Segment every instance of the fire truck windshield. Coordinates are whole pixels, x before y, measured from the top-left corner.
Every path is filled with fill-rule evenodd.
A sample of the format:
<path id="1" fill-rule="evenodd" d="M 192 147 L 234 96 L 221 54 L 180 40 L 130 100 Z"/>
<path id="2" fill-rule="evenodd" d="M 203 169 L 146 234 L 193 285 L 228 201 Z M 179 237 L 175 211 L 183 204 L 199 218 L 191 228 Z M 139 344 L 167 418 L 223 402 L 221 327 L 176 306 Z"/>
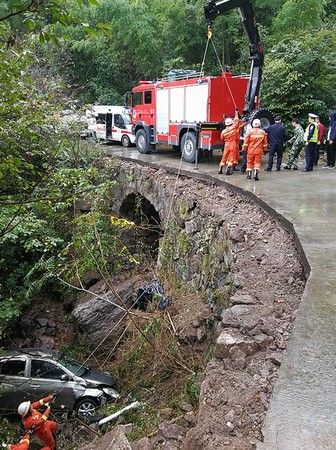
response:
<path id="1" fill-rule="evenodd" d="M 142 92 L 135 92 L 131 94 L 131 103 L 132 107 L 143 104 L 142 103 Z"/>

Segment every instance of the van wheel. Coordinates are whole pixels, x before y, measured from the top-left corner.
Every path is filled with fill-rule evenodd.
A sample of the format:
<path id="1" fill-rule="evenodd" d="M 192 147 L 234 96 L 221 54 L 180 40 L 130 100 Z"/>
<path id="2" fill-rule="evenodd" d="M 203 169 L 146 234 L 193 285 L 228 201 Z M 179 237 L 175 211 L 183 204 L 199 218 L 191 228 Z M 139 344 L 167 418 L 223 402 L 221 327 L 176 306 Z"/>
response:
<path id="1" fill-rule="evenodd" d="M 146 154 L 151 153 L 151 146 L 148 141 L 146 133 L 144 129 L 139 129 L 136 133 L 136 138 L 135 138 L 137 150 L 142 154 Z"/>
<path id="2" fill-rule="evenodd" d="M 81 416 L 89 416 L 94 415 L 96 410 L 99 405 L 99 403 L 95 400 L 91 398 L 83 398 L 76 403 L 75 410 L 76 416 L 80 417 Z"/>
<path id="3" fill-rule="evenodd" d="M 130 140 L 128 136 L 127 135 L 123 135 L 121 139 L 121 143 L 123 147 L 129 147 L 130 145 Z"/>
<path id="4" fill-rule="evenodd" d="M 196 140 L 196 136 L 194 132 L 188 132 L 183 135 L 181 142 L 181 148 L 183 160 L 190 163 L 194 163 L 196 159 L 196 153 L 197 149 Z"/>

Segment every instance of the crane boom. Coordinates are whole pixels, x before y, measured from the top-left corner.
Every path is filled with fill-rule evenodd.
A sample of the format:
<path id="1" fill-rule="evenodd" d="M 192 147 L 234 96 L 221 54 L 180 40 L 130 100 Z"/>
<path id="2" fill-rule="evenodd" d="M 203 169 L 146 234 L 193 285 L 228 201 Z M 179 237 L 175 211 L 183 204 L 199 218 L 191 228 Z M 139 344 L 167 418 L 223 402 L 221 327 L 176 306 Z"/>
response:
<path id="1" fill-rule="evenodd" d="M 249 47 L 251 66 L 250 76 L 246 91 L 245 98 L 244 113 L 248 114 L 255 109 L 260 89 L 264 57 L 263 56 L 263 50 L 251 0 L 207 0 L 205 6 L 204 6 L 205 18 L 210 30 L 218 15 L 229 11 L 235 8 L 237 8 L 240 14 L 243 26 L 249 40 Z"/>

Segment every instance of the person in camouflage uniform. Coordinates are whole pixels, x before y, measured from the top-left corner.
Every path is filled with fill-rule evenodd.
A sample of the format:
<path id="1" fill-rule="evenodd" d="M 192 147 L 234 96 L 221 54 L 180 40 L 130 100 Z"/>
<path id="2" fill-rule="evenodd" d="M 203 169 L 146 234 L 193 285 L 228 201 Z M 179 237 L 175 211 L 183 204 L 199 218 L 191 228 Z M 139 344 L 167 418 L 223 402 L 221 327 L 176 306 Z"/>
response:
<path id="1" fill-rule="evenodd" d="M 287 144 L 292 144 L 291 150 L 290 150 L 287 164 L 284 167 L 284 169 L 289 169 L 293 168 L 293 170 L 298 170 L 298 158 L 302 148 L 304 144 L 304 131 L 300 124 L 298 119 L 294 118 L 292 121 L 292 125 L 294 128 L 294 134 L 291 139 L 287 141 Z"/>

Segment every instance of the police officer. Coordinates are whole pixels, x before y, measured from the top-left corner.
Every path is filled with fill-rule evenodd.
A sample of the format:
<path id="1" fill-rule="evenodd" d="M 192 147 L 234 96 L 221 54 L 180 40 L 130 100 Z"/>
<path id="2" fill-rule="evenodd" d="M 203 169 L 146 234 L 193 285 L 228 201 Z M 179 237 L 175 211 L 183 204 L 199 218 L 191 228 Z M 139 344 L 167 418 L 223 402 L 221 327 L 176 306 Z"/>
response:
<path id="1" fill-rule="evenodd" d="M 308 116 L 309 123 L 306 129 L 304 134 L 305 146 L 305 154 L 306 164 L 305 169 L 301 172 L 308 172 L 313 171 L 314 161 L 315 150 L 318 140 L 318 125 L 316 121 L 317 115 L 313 113 L 309 113 Z"/>
<path id="2" fill-rule="evenodd" d="M 282 123 L 282 118 L 279 116 L 275 116 L 275 123 L 267 128 L 265 130 L 268 136 L 269 152 L 269 159 L 267 168 L 264 170 L 271 171 L 273 166 L 273 159 L 276 152 L 277 158 L 276 170 L 279 171 L 281 170 L 281 166 L 283 154 L 284 147 L 283 146 L 284 142 L 288 137 L 285 128 Z"/>

